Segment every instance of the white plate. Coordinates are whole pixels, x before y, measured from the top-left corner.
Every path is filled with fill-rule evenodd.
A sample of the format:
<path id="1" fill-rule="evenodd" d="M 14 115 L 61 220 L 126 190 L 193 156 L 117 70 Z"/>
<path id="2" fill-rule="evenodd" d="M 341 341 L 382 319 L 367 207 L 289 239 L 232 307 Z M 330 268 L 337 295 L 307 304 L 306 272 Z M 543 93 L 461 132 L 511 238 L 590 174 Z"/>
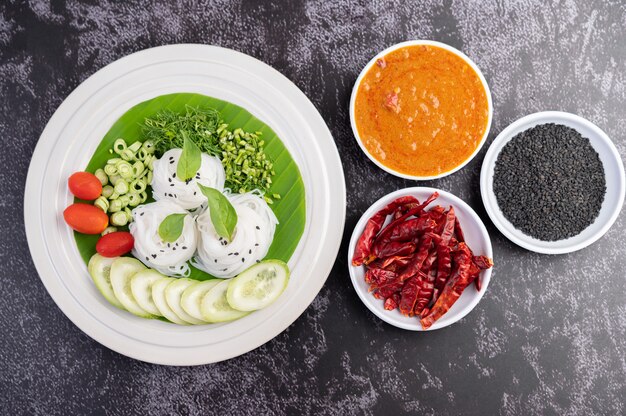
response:
<path id="1" fill-rule="evenodd" d="M 352 266 L 352 258 L 357 242 L 363 231 L 368 220 L 378 211 L 393 200 L 402 196 L 411 195 L 422 201 L 437 191 L 440 195 L 429 207 L 441 205 L 447 209 L 452 204 L 461 225 L 466 242 L 475 255 L 483 255 L 493 258 L 492 247 L 488 232 L 481 220 L 471 207 L 459 198 L 448 192 L 432 188 L 422 187 L 415 187 L 402 189 L 391 193 L 378 200 L 365 212 L 356 225 L 351 238 L 348 253 L 348 266 L 352 283 L 358 295 L 367 308 L 382 320 L 394 326 L 404 329 L 415 331 L 428 331 L 443 328 L 456 322 L 471 312 L 481 299 L 486 291 L 491 278 L 492 268 L 481 272 L 480 276 L 482 287 L 479 293 L 473 284 L 466 288 L 461 296 L 448 312 L 439 319 L 427 330 L 423 329 L 417 317 L 408 317 L 401 314 L 398 309 L 390 311 L 384 309 L 384 301 L 376 298 L 368 290 L 369 285 L 364 280 L 365 266 Z"/>
<path id="2" fill-rule="evenodd" d="M 483 162 L 480 181 L 482 199 L 487 212 L 495 226 L 511 241 L 522 247 L 535 252 L 546 254 L 562 254 L 576 251 L 588 246 L 604 235 L 616 220 L 623 204 L 626 188 L 626 181 L 624 177 L 624 167 L 617 149 L 606 134 L 598 127 L 584 118 L 570 113 L 550 111 L 531 114 L 520 119 L 510 125 L 499 134 L 489 148 Z M 595 221 L 578 235 L 560 241 L 543 241 L 532 237 L 525 234 L 505 218 L 497 203 L 493 187 L 493 178 L 496 161 L 501 150 L 516 135 L 539 124 L 552 123 L 561 124 L 575 129 L 584 137 L 588 138 L 593 148 L 597 151 L 605 171 L 606 183 L 606 194 L 598 216 Z"/>
<path id="3" fill-rule="evenodd" d="M 345 183 L 339 155 L 331 134 L 317 110 L 301 91 L 285 77 L 269 66 L 249 56 L 227 49 L 203 45 L 170 45 L 146 50 L 127 56 L 103 68 L 84 82 L 64 101 L 48 123 L 37 145 L 30 166 L 25 189 L 25 223 L 28 242 L 35 265 L 46 288 L 59 307 L 81 330 L 100 343 L 124 355 L 148 362 L 170 365 L 197 365 L 221 361 L 247 352 L 270 340 L 290 325 L 309 305 L 322 287 L 334 263 L 341 241 L 345 216 Z M 117 119 L 134 105 L 158 96 L 178 92 L 193 92 L 215 97 L 239 105 L 270 126 L 282 140 L 300 168 L 306 191 L 306 226 L 301 240 L 289 264 L 292 276 L 287 289 L 277 301 L 269 307 L 232 323 L 189 327 L 183 327 L 156 320 L 141 319 L 111 306 L 97 291 L 78 252 L 70 229 L 63 223 L 62 210 L 73 201 L 66 184 L 68 176 L 75 171 L 83 170 L 104 135 Z"/>
<path id="4" fill-rule="evenodd" d="M 491 93 L 486 80 L 478 67 L 467 55 L 455 48 L 446 44 L 440 42 L 428 40 L 410 40 L 393 45 L 382 51 L 369 61 L 359 75 L 354 85 L 351 95 L 349 111 L 352 130 L 354 136 L 362 151 L 366 154 L 369 159 L 379 167 L 391 174 L 402 178 L 416 180 L 431 180 L 447 176 L 459 170 L 472 160 L 482 147 L 489 133 L 493 116 L 493 107 Z M 488 103 L 488 119 L 485 131 L 478 145 L 475 150 L 464 162 L 452 169 L 437 175 L 429 176 L 420 176 L 410 175 L 395 171 L 382 163 L 372 155 L 369 152 L 363 143 L 356 127 L 355 114 L 355 104 L 358 87 L 367 73 L 380 57 L 382 58 L 391 52 L 404 47 L 418 45 L 426 45 L 439 47 L 456 55 L 466 62 L 477 74 L 485 90 Z"/>

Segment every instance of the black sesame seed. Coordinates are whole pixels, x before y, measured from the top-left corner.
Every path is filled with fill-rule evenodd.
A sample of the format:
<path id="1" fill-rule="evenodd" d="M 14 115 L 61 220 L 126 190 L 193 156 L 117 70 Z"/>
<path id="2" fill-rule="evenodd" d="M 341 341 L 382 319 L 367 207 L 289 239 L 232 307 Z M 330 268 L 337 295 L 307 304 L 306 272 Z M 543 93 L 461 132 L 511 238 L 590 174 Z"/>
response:
<path id="1" fill-rule="evenodd" d="M 256 260 L 256 263 L 260 263 L 260 260 Z"/>
<path id="2" fill-rule="evenodd" d="M 143 216 L 144 214 L 144 212 L 142 212 L 138 215 Z"/>
<path id="3" fill-rule="evenodd" d="M 245 262 L 245 258 L 243 257 L 241 259 L 243 264 Z"/>
<path id="4" fill-rule="evenodd" d="M 255 247 L 258 247 L 260 245 L 257 243 L 255 243 Z"/>
<path id="5" fill-rule="evenodd" d="M 259 230 L 260 230 L 260 228 L 257 224 L 256 229 Z"/>
<path id="6" fill-rule="evenodd" d="M 197 193 L 195 190 L 193 193 L 194 197 Z"/>
<path id="7" fill-rule="evenodd" d="M 150 261 L 149 257 L 147 255 L 146 257 L 146 261 Z"/>
<path id="8" fill-rule="evenodd" d="M 553 124 L 542 124 L 522 132 L 517 135 L 502 148 L 495 165 L 494 174 L 494 193 L 499 206 L 506 218 L 517 228 L 526 234 L 544 241 L 557 241 L 577 235 L 594 222 L 599 212 L 606 193 L 606 182 L 604 169 L 598 154 L 587 139 L 574 129 L 563 125 Z"/>
<path id="9" fill-rule="evenodd" d="M 152 258 L 155 259 L 156 259 L 157 255 L 155 254 L 151 254 Z"/>
<path id="10" fill-rule="evenodd" d="M 187 246 L 182 246 L 182 249 L 185 250 L 187 249 Z"/>
<path id="11" fill-rule="evenodd" d="M 170 185 L 171 187 L 175 186 L 172 182 Z"/>
<path id="12" fill-rule="evenodd" d="M 239 256 L 239 252 L 235 252 L 234 254 L 235 256 Z"/>
<path id="13" fill-rule="evenodd" d="M 172 183 L 170 182 L 172 182 L 172 178 L 168 178 L 168 182 Z"/>
<path id="14" fill-rule="evenodd" d="M 214 262 L 217 263 L 219 261 L 216 259 L 214 259 Z"/>
<path id="15" fill-rule="evenodd" d="M 252 254 L 252 250 L 250 248 L 249 250 L 249 254 Z"/>

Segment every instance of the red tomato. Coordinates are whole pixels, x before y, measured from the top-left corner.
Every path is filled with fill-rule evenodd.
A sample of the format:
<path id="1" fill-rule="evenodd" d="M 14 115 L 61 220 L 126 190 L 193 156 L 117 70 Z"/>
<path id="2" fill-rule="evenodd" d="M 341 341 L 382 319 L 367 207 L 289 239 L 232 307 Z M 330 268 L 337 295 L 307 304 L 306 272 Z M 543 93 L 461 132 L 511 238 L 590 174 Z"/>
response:
<path id="1" fill-rule="evenodd" d="M 76 203 L 67 207 L 63 213 L 64 219 L 69 226 L 76 231 L 85 234 L 100 234 L 108 226 L 109 218 L 100 208 L 89 204 L 81 203 Z"/>
<path id="2" fill-rule="evenodd" d="M 68 184 L 71 193 L 78 198 L 85 200 L 94 200 L 100 196 L 102 192 L 102 185 L 99 179 L 94 174 L 87 172 L 76 172 L 69 177 Z"/>
<path id="3" fill-rule="evenodd" d="M 118 257 L 131 251 L 134 244 L 134 239 L 131 233 L 119 231 L 121 232 L 114 232 L 106 234 L 99 239 L 96 245 L 96 251 L 101 255 L 105 257 Z"/>

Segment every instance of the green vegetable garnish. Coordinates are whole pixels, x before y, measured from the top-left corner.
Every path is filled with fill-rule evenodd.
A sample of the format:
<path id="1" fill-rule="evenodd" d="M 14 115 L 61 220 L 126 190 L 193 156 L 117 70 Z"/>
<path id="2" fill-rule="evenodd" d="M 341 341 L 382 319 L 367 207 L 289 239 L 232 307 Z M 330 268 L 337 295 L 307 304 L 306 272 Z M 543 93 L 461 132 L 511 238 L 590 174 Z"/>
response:
<path id="1" fill-rule="evenodd" d="M 187 181 L 193 178 L 201 166 L 201 151 L 197 146 L 188 136 L 185 132 L 181 132 L 184 140 L 182 152 L 177 165 L 177 177 L 182 181 Z"/>
<path id="2" fill-rule="evenodd" d="M 274 199 L 279 199 L 280 195 L 276 194 L 270 195 L 269 191 L 272 184 L 272 178 L 274 174 L 272 161 L 266 156 L 263 147 L 265 143 L 260 138 L 261 132 L 252 133 L 246 132 L 241 129 L 229 130 L 228 125 L 222 122 L 219 112 L 213 109 L 203 109 L 186 106 L 186 114 L 178 114 L 168 110 L 157 113 L 154 117 L 145 119 L 143 133 L 153 143 L 157 153 L 161 155 L 172 148 L 183 148 L 186 136 L 196 144 L 200 151 L 217 157 L 222 161 L 226 175 L 226 182 L 225 186 L 235 193 L 245 193 L 256 189 L 264 193 L 266 202 L 271 204 Z"/>
<path id="3" fill-rule="evenodd" d="M 159 235 L 163 241 L 168 242 L 174 242 L 181 236 L 184 226 L 184 221 L 187 214 L 181 213 L 169 214 L 159 225 L 158 231 Z"/>
<path id="4" fill-rule="evenodd" d="M 259 138 L 260 132 L 252 133 L 246 132 L 239 128 L 231 132 L 226 131 L 226 125 L 221 125 L 225 129 L 221 131 L 219 144 L 222 149 L 221 160 L 225 170 L 226 176 L 225 186 L 234 192 L 243 193 L 256 189 L 264 192 L 266 201 L 270 204 L 274 201 L 268 195 L 272 182 L 271 178 L 274 174 L 272 162 L 263 151 L 264 141 Z"/>
<path id="5" fill-rule="evenodd" d="M 162 111 L 158 113 L 152 118 L 145 118 L 143 132 L 146 138 L 152 141 L 157 153 L 161 155 L 168 150 L 175 148 L 182 148 L 184 144 L 183 132 L 203 151 L 210 155 L 219 156 L 221 151 L 218 145 L 218 135 L 217 131 L 221 122 L 219 112 L 213 109 L 203 109 L 186 106 L 186 114 L 181 114 L 175 113 L 169 110 Z"/>
<path id="6" fill-rule="evenodd" d="M 228 199 L 220 192 L 216 189 L 198 184 L 199 187 L 202 192 L 208 199 L 208 205 L 210 212 L 211 221 L 216 231 L 219 236 L 228 240 L 232 240 L 233 233 L 238 219 L 236 211 Z"/>

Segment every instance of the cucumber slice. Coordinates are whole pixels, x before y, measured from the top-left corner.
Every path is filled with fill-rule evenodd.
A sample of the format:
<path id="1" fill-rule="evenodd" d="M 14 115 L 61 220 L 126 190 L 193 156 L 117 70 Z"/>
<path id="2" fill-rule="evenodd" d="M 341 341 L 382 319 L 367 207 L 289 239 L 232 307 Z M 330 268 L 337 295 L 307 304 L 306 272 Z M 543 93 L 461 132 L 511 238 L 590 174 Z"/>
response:
<path id="1" fill-rule="evenodd" d="M 91 258 L 88 264 L 88 271 L 96 287 L 108 302 L 114 306 L 125 311 L 124 307 L 116 297 L 112 288 L 110 278 L 110 271 L 111 265 L 116 258 L 108 258 L 96 253 Z"/>
<path id="2" fill-rule="evenodd" d="M 189 323 L 183 320 L 175 314 L 173 310 L 169 306 L 166 300 L 165 294 L 165 290 L 169 284 L 177 279 L 167 277 L 163 277 L 152 285 L 152 298 L 155 304 L 163 317 L 174 323 L 182 325 L 189 325 Z"/>
<path id="3" fill-rule="evenodd" d="M 206 293 L 221 281 L 217 279 L 204 281 L 195 282 L 184 290 L 181 297 L 181 306 L 183 310 L 193 317 L 200 320 L 204 320 L 201 313 L 200 306 L 202 299 Z"/>
<path id="4" fill-rule="evenodd" d="M 155 282 L 165 277 L 165 276 L 153 269 L 146 269 L 140 271 L 131 277 L 130 285 L 132 294 L 135 300 L 140 307 L 149 313 L 156 316 L 163 316 L 157 307 L 152 298 L 152 287 Z"/>
<path id="5" fill-rule="evenodd" d="M 248 312 L 244 312 L 233 309 L 229 304 L 226 298 L 226 294 L 231 280 L 226 280 L 220 282 L 207 292 L 202 299 L 200 308 L 203 319 L 209 322 L 224 322 L 238 319 L 248 314 Z"/>
<path id="6" fill-rule="evenodd" d="M 290 273 L 287 264 L 278 260 L 267 260 L 254 265 L 249 268 L 231 280 L 230 284 L 227 291 L 227 301 L 232 308 L 242 311 L 252 311 L 264 308 L 275 301 L 286 288 L 289 280 Z"/>
<path id="7" fill-rule="evenodd" d="M 200 319 L 195 318 L 187 313 L 181 306 L 181 298 L 184 291 L 197 281 L 186 278 L 179 278 L 170 283 L 165 289 L 165 298 L 168 305 L 175 314 L 184 321 L 185 321 L 191 324 L 203 324 L 207 322 Z"/>
<path id="8" fill-rule="evenodd" d="M 120 257 L 112 262 L 110 272 L 110 279 L 114 294 L 126 310 L 138 316 L 146 318 L 152 318 L 153 316 L 141 307 L 135 300 L 131 291 L 130 285 L 131 277 L 138 272 L 147 268 L 141 262 L 136 259 L 127 257 Z"/>

